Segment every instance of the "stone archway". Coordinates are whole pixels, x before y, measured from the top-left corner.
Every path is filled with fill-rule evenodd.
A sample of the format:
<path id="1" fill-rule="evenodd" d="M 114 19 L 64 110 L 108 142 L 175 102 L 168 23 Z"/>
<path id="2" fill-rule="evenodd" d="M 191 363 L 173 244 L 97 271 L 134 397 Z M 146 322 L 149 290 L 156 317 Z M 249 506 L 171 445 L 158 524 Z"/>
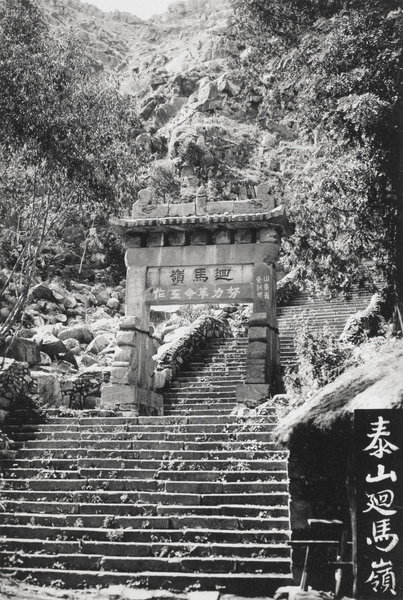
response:
<path id="1" fill-rule="evenodd" d="M 132 218 L 114 219 L 111 223 L 114 230 L 123 238 L 126 248 L 127 281 L 126 296 L 126 315 L 121 324 L 122 331 L 118 339 L 118 347 L 113 365 L 110 385 L 104 388 L 103 401 L 119 396 L 124 404 L 133 406 L 141 404 L 158 405 L 162 402 L 153 389 L 152 377 L 148 372 L 149 359 L 155 352 L 149 331 L 150 305 L 220 303 L 237 302 L 254 304 L 249 326 L 246 381 L 239 391 L 240 400 L 267 396 L 279 361 L 279 349 L 276 310 L 276 262 L 282 237 L 290 235 L 292 231 L 283 207 L 274 207 L 262 201 L 214 202 L 209 203 L 199 197 L 195 203 L 167 205 L 144 205 L 140 202 L 134 204 Z"/>

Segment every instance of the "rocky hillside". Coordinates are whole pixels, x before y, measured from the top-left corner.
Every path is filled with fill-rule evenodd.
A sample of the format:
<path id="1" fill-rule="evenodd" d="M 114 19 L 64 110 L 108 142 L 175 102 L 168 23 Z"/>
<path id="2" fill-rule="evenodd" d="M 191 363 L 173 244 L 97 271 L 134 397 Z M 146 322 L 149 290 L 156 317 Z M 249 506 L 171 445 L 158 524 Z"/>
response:
<path id="1" fill-rule="evenodd" d="M 40 0 L 53 27 L 72 28 L 89 47 L 95 59 L 109 68 L 116 69 L 121 65 L 129 50 L 132 38 L 137 35 L 137 31 L 143 20 L 131 14 L 118 12 L 106 14 L 93 5 L 76 0 Z"/>
<path id="2" fill-rule="evenodd" d="M 133 98 L 144 125 L 138 140 L 150 157 L 151 171 L 142 174 L 141 188 L 151 187 L 150 197 L 179 202 L 193 201 L 200 184 L 205 186 L 209 200 L 220 199 L 261 198 L 268 194 L 276 196 L 277 204 L 281 202 L 282 190 L 279 161 L 276 154 L 280 142 L 286 143 L 296 136 L 285 123 L 274 123 L 263 132 L 259 127 L 258 115 L 260 96 L 244 92 L 241 77 L 232 67 L 233 59 L 244 50 L 241 42 L 237 42 L 233 13 L 227 0 L 188 0 L 171 4 L 167 13 L 145 21 L 124 13 L 117 12 L 105 14 L 89 4 L 82 4 L 76 0 L 42 0 L 55 26 L 72 27 L 86 43 L 96 59 L 108 68 L 120 72 L 122 91 Z"/>

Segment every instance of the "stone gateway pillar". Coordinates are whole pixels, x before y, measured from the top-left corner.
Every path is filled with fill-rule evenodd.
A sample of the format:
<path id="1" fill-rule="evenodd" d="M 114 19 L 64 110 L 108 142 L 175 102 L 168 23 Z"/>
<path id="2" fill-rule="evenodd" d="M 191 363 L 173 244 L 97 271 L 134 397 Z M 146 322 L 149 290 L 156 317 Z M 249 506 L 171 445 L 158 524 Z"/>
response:
<path id="1" fill-rule="evenodd" d="M 272 199 L 255 201 L 243 200 L 232 202 L 208 202 L 199 197 L 195 203 L 164 205 L 145 205 L 140 201 L 134 204 L 132 218 L 111 220 L 112 227 L 124 240 L 126 248 L 127 284 L 126 295 L 127 326 L 131 322 L 136 332 L 148 333 L 150 306 L 158 305 L 253 303 L 253 313 L 250 320 L 247 359 L 246 385 L 239 386 L 239 402 L 268 396 L 279 361 L 279 350 L 276 311 L 276 263 L 282 237 L 290 235 L 292 231 L 283 206 L 275 207 Z M 129 365 L 120 365 L 120 384 L 137 387 L 144 378 L 140 364 L 131 364 L 129 358 Z M 146 350 L 141 343 L 136 352 L 125 350 L 124 356 L 145 354 Z M 113 395 L 111 386 L 106 394 Z M 130 371 L 124 375 L 124 367 Z M 112 368 L 112 385 L 114 377 Z"/>

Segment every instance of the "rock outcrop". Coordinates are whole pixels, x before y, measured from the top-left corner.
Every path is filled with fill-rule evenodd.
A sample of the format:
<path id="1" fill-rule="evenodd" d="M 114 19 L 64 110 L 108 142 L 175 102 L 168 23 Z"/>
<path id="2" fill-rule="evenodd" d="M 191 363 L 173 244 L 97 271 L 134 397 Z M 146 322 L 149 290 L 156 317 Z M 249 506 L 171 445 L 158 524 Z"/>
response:
<path id="1" fill-rule="evenodd" d="M 82 4 L 74 0 L 41 0 L 55 25 L 74 28 L 96 60 L 105 68 L 119 71 L 122 93 L 132 97 L 144 126 L 137 138 L 138 145 L 149 155 L 150 172 L 142 176 L 140 187 L 149 188 L 149 202 L 194 202 L 201 186 L 209 201 L 259 200 L 266 197 L 275 198 L 275 205 L 281 204 L 284 193 L 283 172 L 291 167 L 288 147 L 297 137 L 291 121 L 272 122 L 259 112 L 261 96 L 247 88 L 233 64 L 245 49 L 244 41 L 238 37 L 233 13 L 228 0 L 190 0 L 173 2 L 164 15 L 157 15 L 146 21 L 125 13 L 103 13 L 89 4 Z M 161 180 L 162 174 L 174 183 L 165 190 Z M 301 147 L 301 161 L 311 149 Z M 264 130 L 259 124 L 264 121 Z"/>

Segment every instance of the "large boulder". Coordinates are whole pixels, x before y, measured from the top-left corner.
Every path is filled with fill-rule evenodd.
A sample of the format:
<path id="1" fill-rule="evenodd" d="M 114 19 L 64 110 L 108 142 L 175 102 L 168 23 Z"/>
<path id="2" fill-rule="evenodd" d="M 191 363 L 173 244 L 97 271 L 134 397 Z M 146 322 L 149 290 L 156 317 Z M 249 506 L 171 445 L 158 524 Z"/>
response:
<path id="1" fill-rule="evenodd" d="M 107 288 L 101 284 L 97 284 L 92 287 L 91 291 L 95 298 L 98 303 L 98 304 L 105 305 L 108 301 L 110 297 L 111 293 L 111 288 Z"/>
<path id="2" fill-rule="evenodd" d="M 114 340 L 114 336 L 112 335 L 100 334 L 95 337 L 87 347 L 87 353 L 98 354 L 110 344 Z"/>
<path id="3" fill-rule="evenodd" d="M 53 290 L 45 283 L 43 282 L 36 285 L 31 289 L 30 294 L 30 300 L 42 300 L 53 301 L 54 299 Z"/>
<path id="4" fill-rule="evenodd" d="M 86 325 L 82 324 L 77 324 L 77 325 L 70 327 L 63 328 L 58 334 L 59 340 L 64 340 L 69 338 L 73 338 L 77 340 L 81 343 L 87 344 L 91 342 L 93 338 L 93 336 L 90 330 Z"/>
<path id="5" fill-rule="evenodd" d="M 7 356 L 16 360 L 17 361 L 27 363 L 31 367 L 41 363 L 40 348 L 36 341 L 32 339 L 24 338 L 15 338 L 7 351 Z"/>
<path id="6" fill-rule="evenodd" d="M 50 334 L 46 334 L 43 338 L 41 343 L 40 350 L 49 356 L 52 360 L 57 361 L 61 360 L 68 362 L 78 369 L 78 366 L 75 357 L 69 349 L 65 345 L 62 340 L 57 337 Z"/>

